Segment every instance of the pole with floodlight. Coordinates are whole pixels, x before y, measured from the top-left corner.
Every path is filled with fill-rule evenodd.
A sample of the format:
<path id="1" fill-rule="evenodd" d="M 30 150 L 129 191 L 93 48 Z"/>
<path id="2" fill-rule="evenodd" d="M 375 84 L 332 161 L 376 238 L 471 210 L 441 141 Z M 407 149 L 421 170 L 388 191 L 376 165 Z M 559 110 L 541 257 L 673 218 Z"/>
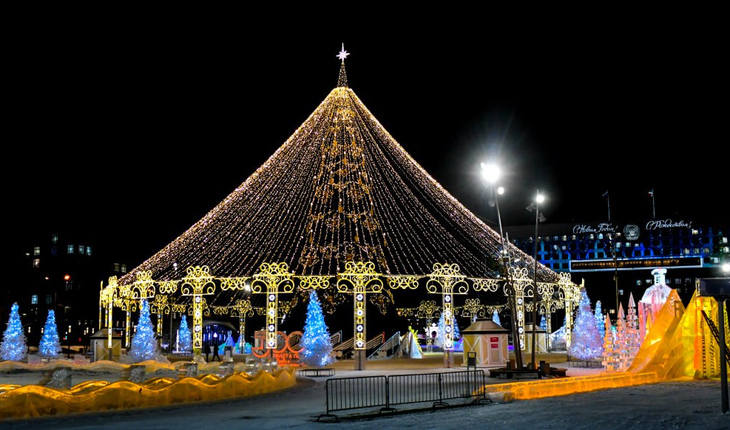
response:
<path id="1" fill-rule="evenodd" d="M 492 194 L 494 197 L 497 214 L 501 243 L 500 258 L 503 267 L 505 279 L 505 285 L 510 305 L 511 326 L 513 351 L 514 352 L 516 368 L 522 370 L 523 366 L 521 347 L 518 342 L 519 336 L 517 329 L 517 322 L 515 292 L 512 283 L 510 282 L 509 263 L 509 255 L 505 246 L 505 236 L 503 230 L 498 195 L 504 193 L 504 187 L 494 188 L 499 179 L 501 172 L 497 165 L 481 163 L 482 174 L 484 178 L 490 185 Z"/>
<path id="2" fill-rule="evenodd" d="M 539 205 L 544 201 L 545 197 L 538 190 L 533 204 L 535 213 L 535 225 L 534 248 L 533 261 L 534 259 L 533 280 L 533 305 L 532 328 L 531 353 L 532 368 L 537 370 L 536 355 L 536 331 L 538 310 L 538 293 L 537 268 L 538 262 L 537 258 L 538 236 L 538 227 L 540 219 Z"/>

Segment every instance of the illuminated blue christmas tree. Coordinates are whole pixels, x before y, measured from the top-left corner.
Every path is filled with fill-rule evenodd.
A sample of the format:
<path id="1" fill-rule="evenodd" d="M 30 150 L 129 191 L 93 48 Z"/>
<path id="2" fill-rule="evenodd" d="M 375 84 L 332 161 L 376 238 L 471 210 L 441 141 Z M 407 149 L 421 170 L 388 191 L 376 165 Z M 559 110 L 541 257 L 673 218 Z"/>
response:
<path id="1" fill-rule="evenodd" d="M 56 324 L 54 310 L 49 310 L 42 337 L 39 346 L 39 352 L 40 356 L 50 358 L 59 356 L 61 354 L 62 350 Z"/>
<path id="2" fill-rule="evenodd" d="M 497 310 L 494 310 L 492 318 L 492 321 L 496 324 L 501 326 L 501 322 Z"/>
<path id="3" fill-rule="evenodd" d="M 594 314 L 596 325 L 598 329 L 600 337 L 605 338 L 605 320 L 602 311 L 601 301 L 599 299 L 596 303 Z"/>
<path id="4" fill-rule="evenodd" d="M 299 359 L 302 364 L 313 367 L 322 367 L 332 363 L 331 353 L 333 348 L 327 326 L 325 325 L 324 318 L 319 300 L 316 292 L 312 290 L 309 296 L 309 301 L 303 336 L 301 340 L 302 348 L 299 355 Z"/>
<path id="5" fill-rule="evenodd" d="M 571 342 L 568 352 L 570 356 L 583 360 L 589 360 L 602 357 L 603 351 L 603 338 L 598 331 L 594 315 L 591 309 L 590 301 L 584 287 L 582 288 L 578 311 L 571 337 Z"/>
<path id="6" fill-rule="evenodd" d="M 178 337 L 179 337 L 178 350 L 184 352 L 192 352 L 192 336 L 187 323 L 186 319 L 186 315 L 182 315 L 182 317 L 179 328 Z"/>
<path id="7" fill-rule="evenodd" d="M 134 337 L 132 338 L 131 347 L 127 355 L 131 358 L 132 362 L 139 362 L 147 360 L 154 360 L 158 352 L 158 346 L 155 331 L 150 319 L 149 306 L 147 300 L 142 300 L 140 307 L 140 314 L 138 323 Z"/>
<path id="8" fill-rule="evenodd" d="M 6 330 L 5 330 L 2 343 L 0 343 L 0 359 L 12 361 L 20 361 L 25 359 L 27 354 L 27 346 L 22 324 L 18 312 L 19 307 L 17 303 L 14 303 L 11 308 L 11 312 Z"/>
<path id="9" fill-rule="evenodd" d="M 540 316 L 540 326 L 539 324 L 540 330 L 547 332 L 547 320 L 545 320 L 545 315 L 544 314 L 541 318 Z"/>

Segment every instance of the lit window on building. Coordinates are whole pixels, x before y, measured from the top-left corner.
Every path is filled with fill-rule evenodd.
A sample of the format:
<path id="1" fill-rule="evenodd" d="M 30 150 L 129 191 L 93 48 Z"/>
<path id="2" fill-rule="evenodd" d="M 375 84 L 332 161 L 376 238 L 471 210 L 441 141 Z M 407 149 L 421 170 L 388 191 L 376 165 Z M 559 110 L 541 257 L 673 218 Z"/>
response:
<path id="1" fill-rule="evenodd" d="M 54 244 L 58 242 L 58 234 L 52 234 L 51 240 Z"/>
<path id="2" fill-rule="evenodd" d="M 49 294 L 45 296 L 45 303 L 48 304 L 52 304 L 53 302 L 53 296 Z"/>
<path id="3" fill-rule="evenodd" d="M 36 268 L 40 267 L 40 259 L 36 258 L 34 259 L 32 264 L 34 268 Z"/>
<path id="4" fill-rule="evenodd" d="M 114 272 L 120 272 L 120 265 L 119 263 L 115 263 L 113 264 L 114 268 Z"/>
<path id="5" fill-rule="evenodd" d="M 67 245 L 67 254 L 74 254 L 74 245 Z"/>
<path id="6" fill-rule="evenodd" d="M 92 254 L 92 247 L 90 246 L 86 246 L 86 254 L 87 256 L 91 256 Z"/>
<path id="7" fill-rule="evenodd" d="M 79 254 L 84 255 L 86 253 L 86 249 L 84 245 L 79 245 Z"/>
<path id="8" fill-rule="evenodd" d="M 35 294 L 31 296 L 31 304 L 36 305 L 38 304 L 38 296 L 39 295 Z"/>
<path id="9" fill-rule="evenodd" d="M 122 264 L 121 267 L 121 273 L 125 273 L 127 272 L 127 268 L 126 264 Z"/>
<path id="10" fill-rule="evenodd" d="M 38 256 L 36 255 L 40 255 L 40 247 L 36 246 L 37 247 L 34 247 L 33 251 L 33 255 Z"/>

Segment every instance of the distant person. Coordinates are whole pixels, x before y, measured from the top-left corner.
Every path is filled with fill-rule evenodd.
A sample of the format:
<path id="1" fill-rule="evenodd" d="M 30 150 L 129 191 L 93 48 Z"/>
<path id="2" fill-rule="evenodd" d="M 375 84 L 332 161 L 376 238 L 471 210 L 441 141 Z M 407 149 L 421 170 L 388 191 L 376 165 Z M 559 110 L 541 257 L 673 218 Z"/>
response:
<path id="1" fill-rule="evenodd" d="M 221 359 L 219 355 L 219 349 L 217 345 L 213 347 L 213 356 L 212 361 L 216 361 L 216 357 L 220 363 Z"/>
<path id="2" fill-rule="evenodd" d="M 206 361 L 207 363 L 209 360 L 209 355 L 211 351 L 211 348 L 209 344 L 208 343 L 205 347 L 205 351 Z"/>

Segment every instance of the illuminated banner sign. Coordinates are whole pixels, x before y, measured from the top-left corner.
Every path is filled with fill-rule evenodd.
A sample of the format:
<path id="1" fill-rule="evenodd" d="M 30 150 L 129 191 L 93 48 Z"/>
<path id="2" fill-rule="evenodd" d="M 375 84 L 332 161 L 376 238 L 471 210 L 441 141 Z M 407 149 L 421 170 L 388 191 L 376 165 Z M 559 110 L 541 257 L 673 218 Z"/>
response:
<path id="1" fill-rule="evenodd" d="M 573 226 L 572 233 L 577 235 L 584 234 L 601 234 L 612 233 L 620 231 L 620 227 L 616 226 L 611 223 L 600 223 L 596 224 L 577 224 Z M 683 220 L 675 221 L 671 219 L 665 219 L 663 220 L 655 220 L 647 221 L 643 230 L 652 231 L 666 229 L 692 229 L 692 222 Z M 638 238 L 638 233 L 639 225 L 627 224 L 624 228 L 624 234 L 630 236 L 635 234 Z M 627 232 L 627 229 L 632 230 Z"/>
<path id="2" fill-rule="evenodd" d="M 591 260 L 575 260 L 571 262 L 570 272 L 577 272 L 619 270 L 628 270 L 659 267 L 686 268 L 703 268 L 703 261 L 702 257 L 665 257 L 663 258 L 631 259 L 619 259 L 614 262 L 614 259 Z"/>
<path id="3" fill-rule="evenodd" d="M 587 234 L 612 233 L 617 229 L 610 223 L 601 223 L 596 225 L 585 225 L 587 224 L 575 225 L 573 228 L 573 234 Z"/>
<path id="4" fill-rule="evenodd" d="M 654 230 L 670 228 L 691 228 L 691 222 L 687 222 L 683 220 L 679 221 L 674 221 L 670 219 L 666 219 L 664 220 L 659 220 L 651 221 L 647 222 L 645 229 L 648 230 Z"/>

